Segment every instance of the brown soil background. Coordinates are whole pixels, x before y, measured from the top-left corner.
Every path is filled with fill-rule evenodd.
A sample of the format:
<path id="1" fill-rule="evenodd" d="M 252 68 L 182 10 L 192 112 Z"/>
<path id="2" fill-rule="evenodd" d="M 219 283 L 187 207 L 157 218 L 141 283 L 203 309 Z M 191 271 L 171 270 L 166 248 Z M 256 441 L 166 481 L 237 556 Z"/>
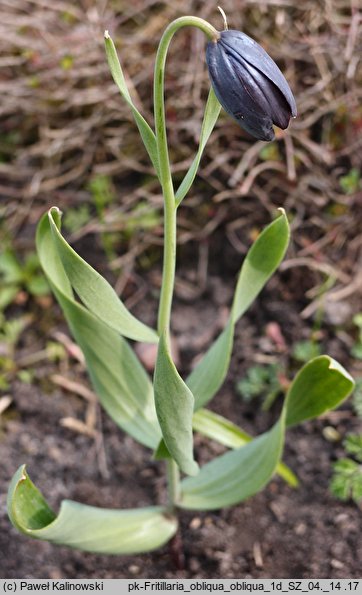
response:
<path id="1" fill-rule="evenodd" d="M 340 179 L 361 164 L 361 20 L 357 3 L 344 0 L 293 2 L 224 1 L 230 27 L 242 30 L 260 41 L 282 68 L 296 94 L 299 116 L 287 133 L 278 133 L 276 142 L 267 146 L 249 139 L 223 114 L 211 138 L 196 182 L 179 213 L 179 256 L 173 326 L 181 373 L 186 373 L 223 324 L 240 264 L 253 238 L 281 205 L 290 213 L 293 237 L 285 262 L 238 326 L 230 375 L 211 407 L 256 435 L 270 426 L 277 412 L 261 413 L 259 403 L 243 404 L 234 385 L 254 363 L 275 362 L 292 377 L 297 367 L 290 354 L 296 342 L 315 337 L 324 352 L 336 357 L 356 378 L 362 375 L 361 363 L 349 355 L 357 335 L 351 319 L 361 308 L 361 187 L 344 190 Z M 69 349 L 59 363 L 40 356 L 49 340 L 63 342 L 67 330 L 53 298 L 32 298 L 23 286 L 6 311 L 7 319 L 29 314 L 29 323 L 13 353 L 14 367 L 8 375 L 9 387 L 1 394 L 10 396 L 13 402 L 0 418 L 0 576 L 4 578 L 215 578 L 219 577 L 336 578 L 362 576 L 361 510 L 353 503 L 339 503 L 328 490 L 332 462 L 343 454 L 341 440 L 347 432 L 362 430 L 349 402 L 336 412 L 288 432 L 284 459 L 296 472 L 302 484 L 294 491 L 275 478 L 262 493 L 236 507 L 211 513 L 181 513 L 184 569 L 178 569 L 170 547 L 143 556 L 109 557 L 87 554 L 27 539 L 11 528 L 6 512 L 6 489 L 17 466 L 25 462 L 32 478 L 56 509 L 64 497 L 103 507 L 135 507 L 164 501 L 164 467 L 150 459 L 150 453 L 125 436 L 97 407 L 94 411 L 82 397 L 61 388 L 52 379 L 55 375 L 87 386 L 85 371 Z M 196 14 L 222 27 L 216 7 L 205 1 L 168 3 L 137 0 L 131 3 L 89 0 L 46 6 L 38 0 L 1 1 L 0 48 L 5 57 L 0 64 L 0 82 L 2 88 L 0 162 L 1 247 L 11 246 L 21 260 L 34 249 L 34 226 L 45 209 L 55 203 L 65 212 L 90 204 L 90 218 L 78 229 L 67 234 L 77 250 L 112 281 L 126 303 L 145 321 L 154 324 L 160 280 L 162 228 L 159 222 L 150 227 L 136 226 L 130 234 L 127 225 L 140 201 L 161 217 L 162 198 L 130 117 L 109 76 L 102 45 L 103 30 L 108 28 L 116 43 L 135 97 L 145 116 L 151 118 L 152 69 L 156 44 L 169 20 L 183 14 Z M 203 38 L 195 31 L 184 31 L 173 42 L 168 63 L 167 109 L 174 176 L 180 178 L 194 155 L 207 87 Z M 97 215 L 88 181 L 106 174 L 116 199 L 106 206 L 102 221 Z M 200 462 L 223 451 L 219 446 L 196 435 L 196 454 Z M 113 254 L 105 257 L 103 235 L 105 231 L 118 234 Z M 23 368 L 32 370 L 32 384 L 21 381 L 16 373 Z M 334 443 L 326 439 L 325 427 L 333 427 L 341 438 Z M 84 424 L 65 428 L 64 417 Z M 282 346 L 270 329 L 277 328 L 285 341 Z"/>

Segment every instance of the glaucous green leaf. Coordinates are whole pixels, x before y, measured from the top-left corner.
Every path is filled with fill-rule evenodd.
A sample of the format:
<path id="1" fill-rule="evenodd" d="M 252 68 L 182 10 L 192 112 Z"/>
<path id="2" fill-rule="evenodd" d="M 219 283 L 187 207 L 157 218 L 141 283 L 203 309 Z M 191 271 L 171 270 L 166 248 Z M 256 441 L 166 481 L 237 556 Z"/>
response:
<path id="1" fill-rule="evenodd" d="M 224 507 L 244 500 L 261 489 L 270 479 L 276 470 L 280 473 L 281 466 L 279 462 L 282 453 L 286 424 L 291 425 L 317 416 L 329 409 L 334 408 L 352 392 L 354 385 L 353 380 L 340 364 L 328 356 L 319 356 L 304 366 L 295 378 L 285 399 L 280 419 L 271 430 L 252 440 L 242 447 L 218 457 L 201 468 L 197 477 L 184 479 L 181 484 L 181 496 L 179 507 L 206 510 Z M 232 428 L 231 424 L 223 423 L 217 429 L 217 421 L 208 411 L 207 415 L 197 412 L 194 416 L 194 427 L 198 427 L 210 434 L 212 423 L 214 436 L 219 434 L 224 443 L 228 441 Z M 246 441 L 246 435 L 241 432 L 239 441 Z M 230 442 L 235 443 L 235 437 Z"/>
<path id="2" fill-rule="evenodd" d="M 187 378 L 186 382 L 194 394 L 195 402 L 195 409 L 206 405 L 216 393 L 225 379 L 229 365 L 233 342 L 234 326 L 254 300 L 284 257 L 289 241 L 289 226 L 285 212 L 281 208 L 281 214 L 277 219 L 267 226 L 253 244 L 246 256 L 240 272 L 234 297 L 230 319 L 228 325 L 201 359 Z"/>
<path id="3" fill-rule="evenodd" d="M 301 368 L 289 388 L 286 399 L 286 406 L 287 410 L 286 419 L 287 426 L 294 425 L 308 419 L 314 418 L 320 415 L 326 411 L 336 407 L 351 394 L 355 385 L 353 378 L 349 374 L 338 362 L 326 355 L 322 355 L 313 359 Z"/>
<path id="4" fill-rule="evenodd" d="M 198 466 L 193 457 L 193 446 L 192 419 L 194 404 L 194 398 L 190 390 L 179 375 L 171 357 L 165 338 L 162 334 L 160 338 L 154 378 L 154 389 L 156 410 L 164 441 L 169 452 L 182 471 L 189 475 L 195 475 L 198 471 Z"/>
<path id="5" fill-rule="evenodd" d="M 202 408 L 194 412 L 193 421 L 193 426 L 194 430 L 227 447 L 235 449 L 245 445 L 247 443 L 252 439 L 249 434 L 240 429 L 237 425 L 220 415 L 208 409 Z"/>
<path id="6" fill-rule="evenodd" d="M 204 409 L 200 409 L 194 413 L 193 420 L 193 426 L 194 430 L 211 439 L 229 448 L 239 448 L 250 442 L 253 438 L 236 425 L 224 417 L 217 414 L 210 410 Z M 280 462 L 276 468 L 276 473 L 282 477 L 291 487 L 297 487 L 299 483 L 298 479 L 291 469 L 287 467 L 284 463 Z"/>
<path id="7" fill-rule="evenodd" d="M 36 241 L 40 262 L 66 318 L 72 334 L 85 355 L 88 371 L 93 385 L 102 405 L 114 421 L 126 432 L 141 443 L 153 449 L 157 446 L 161 438 L 161 434 L 154 405 L 152 384 L 144 369 L 128 344 L 119 334 L 95 316 L 74 299 L 71 285 L 65 272 L 54 241 L 48 217 L 46 213 L 41 220 L 38 227 Z"/>
<path id="8" fill-rule="evenodd" d="M 240 272 L 237 284 L 232 307 L 232 317 L 235 324 L 246 311 L 253 302 L 264 286 L 275 271 L 283 259 L 288 246 L 290 234 L 288 221 L 284 209 L 278 209 L 282 212 L 280 216 L 265 228 L 250 248 L 244 261 Z"/>
<path id="9" fill-rule="evenodd" d="M 181 484 L 181 498 L 178 504 L 181 508 L 191 509 L 208 510 L 216 509 L 235 504 L 255 494 L 265 486 L 275 471 L 282 452 L 284 437 L 284 422 L 282 416 L 271 430 L 259 436 L 244 446 L 236 450 L 229 451 L 203 466 L 197 476 L 184 479 Z"/>
<path id="10" fill-rule="evenodd" d="M 106 324 L 124 336 L 137 341 L 157 343 L 158 339 L 156 332 L 141 322 L 129 312 L 108 282 L 72 249 L 60 233 L 60 221 L 61 213 L 57 207 L 53 207 L 49 211 L 48 215 L 54 243 L 70 283 L 76 293 L 89 310 Z"/>
<path id="11" fill-rule="evenodd" d="M 234 325 L 231 318 L 226 327 L 192 371 L 186 381 L 187 385 L 193 393 L 195 400 L 195 410 L 206 404 L 217 392 L 225 379 L 229 366 L 234 334 Z"/>
<path id="12" fill-rule="evenodd" d="M 198 151 L 190 167 L 178 189 L 175 195 L 176 204 L 179 205 L 186 195 L 192 184 L 196 175 L 204 149 L 216 123 L 220 112 L 221 106 L 216 97 L 212 88 L 211 87 L 205 109 L 201 131 Z"/>
<path id="13" fill-rule="evenodd" d="M 129 93 L 113 41 L 109 35 L 108 30 L 105 33 L 105 46 L 108 63 L 113 79 L 117 86 L 122 96 L 131 109 L 136 123 L 146 149 L 150 157 L 152 163 L 159 176 L 158 156 L 156 138 L 154 132 L 134 104 Z"/>
<path id="14" fill-rule="evenodd" d="M 170 459 L 171 457 L 163 438 L 162 438 L 153 455 L 153 459 L 159 461 L 159 460 L 163 460 Z"/>
<path id="15" fill-rule="evenodd" d="M 58 516 L 51 510 L 40 492 L 31 481 L 26 471 L 25 466 L 21 466 L 15 474 L 9 488 L 7 506 L 10 519 L 14 526 L 23 533 L 31 537 L 91 552 L 106 554 L 126 555 L 147 552 L 158 548 L 165 544 L 175 533 L 177 529 L 177 520 L 173 517 L 162 507 L 150 507 L 137 509 L 111 510 L 90 506 L 67 500 L 63 501 Z"/>

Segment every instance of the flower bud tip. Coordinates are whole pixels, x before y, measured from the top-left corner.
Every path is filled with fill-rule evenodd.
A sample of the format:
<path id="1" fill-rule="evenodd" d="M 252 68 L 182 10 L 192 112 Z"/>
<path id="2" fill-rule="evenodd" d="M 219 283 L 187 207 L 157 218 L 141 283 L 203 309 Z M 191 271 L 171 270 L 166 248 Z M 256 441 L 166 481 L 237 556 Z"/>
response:
<path id="1" fill-rule="evenodd" d="M 228 26 L 227 19 L 226 15 L 223 9 L 219 6 L 218 5 L 218 10 L 219 10 L 222 16 L 224 24 L 224 30 L 228 30 Z"/>

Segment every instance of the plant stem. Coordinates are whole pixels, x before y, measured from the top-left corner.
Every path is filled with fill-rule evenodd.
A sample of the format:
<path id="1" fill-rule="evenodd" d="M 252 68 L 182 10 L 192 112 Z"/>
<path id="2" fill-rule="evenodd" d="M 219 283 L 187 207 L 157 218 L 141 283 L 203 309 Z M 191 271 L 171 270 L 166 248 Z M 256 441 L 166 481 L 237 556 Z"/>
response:
<path id="1" fill-rule="evenodd" d="M 176 249 L 176 216 L 177 210 L 168 152 L 164 97 L 164 81 L 165 67 L 168 48 L 173 36 L 182 26 L 195 26 L 202 30 L 210 40 L 216 41 L 220 35 L 215 28 L 207 22 L 197 17 L 187 16 L 174 20 L 166 29 L 160 41 L 156 57 L 154 77 L 154 113 L 160 181 L 164 199 L 164 251 L 162 283 L 158 315 L 158 333 L 165 336 L 166 343 L 170 350 L 170 321 L 175 275 Z M 170 508 L 173 508 L 178 499 L 180 489 L 179 468 L 173 459 L 167 459 L 166 463 L 167 467 L 168 495 Z"/>
<path id="2" fill-rule="evenodd" d="M 168 491 L 168 497 L 169 505 L 173 508 L 174 504 L 178 501 L 179 497 L 180 485 L 180 474 L 179 469 L 177 465 L 173 459 L 166 459 L 166 472 Z"/>
<path id="3" fill-rule="evenodd" d="M 175 20 L 166 28 L 159 45 L 156 58 L 154 78 L 154 108 L 155 128 L 159 165 L 160 179 L 164 200 L 164 250 L 163 273 L 158 319 L 158 334 L 164 333 L 168 343 L 171 309 L 174 285 L 176 250 L 176 208 L 168 151 L 164 99 L 164 80 L 165 66 L 168 48 L 172 38 L 178 29 L 185 26 L 195 26 L 201 29 L 211 41 L 218 39 L 219 35 L 215 28 L 206 21 L 197 17 L 185 16 Z"/>

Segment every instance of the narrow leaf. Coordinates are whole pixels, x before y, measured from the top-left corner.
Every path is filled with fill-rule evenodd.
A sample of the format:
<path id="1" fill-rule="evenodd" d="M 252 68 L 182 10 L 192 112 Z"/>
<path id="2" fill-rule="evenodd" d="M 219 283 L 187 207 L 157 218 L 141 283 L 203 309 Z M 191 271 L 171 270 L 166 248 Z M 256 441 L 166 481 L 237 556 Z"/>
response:
<path id="1" fill-rule="evenodd" d="M 230 318 L 228 325 L 212 345 L 188 377 L 186 382 L 193 394 L 195 399 L 195 410 L 203 406 L 216 394 L 224 380 L 228 371 L 232 347 L 234 332 L 234 324 Z"/>
<path id="2" fill-rule="evenodd" d="M 229 448 L 239 448 L 252 440 L 249 434 L 245 432 L 232 422 L 210 410 L 202 408 L 195 412 L 193 418 L 193 426 L 194 430 L 215 441 Z"/>
<path id="3" fill-rule="evenodd" d="M 221 106 L 216 97 L 212 87 L 209 92 L 208 98 L 205 109 L 201 131 L 198 151 L 190 167 L 178 189 L 175 195 L 176 204 L 179 205 L 189 190 L 193 182 L 197 172 L 205 146 L 212 132 L 218 118 L 220 112 Z"/>
<path id="4" fill-rule="evenodd" d="M 234 331 L 234 326 L 260 292 L 263 287 L 282 260 L 287 249 L 289 238 L 289 226 L 284 210 L 282 214 L 267 227 L 263 231 L 250 248 L 242 265 L 234 297 L 230 319 L 227 326 L 196 366 L 189 376 L 186 381 L 195 396 L 195 409 L 206 405 L 218 391 L 226 376 L 228 369 L 232 350 Z"/>
<path id="5" fill-rule="evenodd" d="M 252 441 L 252 437 L 236 425 L 227 419 L 207 409 L 200 409 L 194 413 L 193 420 L 193 426 L 194 430 L 211 439 L 229 448 L 239 448 Z M 297 487 L 299 483 L 298 479 L 291 469 L 287 467 L 284 463 L 280 462 L 276 468 L 276 473 L 282 477 L 291 487 Z"/>
<path id="6" fill-rule="evenodd" d="M 113 41 L 106 30 L 105 35 L 105 46 L 108 63 L 113 79 L 117 86 L 122 96 L 131 109 L 136 123 L 146 149 L 157 174 L 159 175 L 159 173 L 157 146 L 155 134 L 151 128 L 134 104 L 129 93 L 122 70 Z"/>
<path id="7" fill-rule="evenodd" d="M 253 495 L 263 488 L 273 475 L 275 471 L 281 455 L 284 437 L 284 427 L 283 416 L 271 430 L 254 439 L 242 448 L 228 452 L 202 467 L 197 477 L 184 479 L 181 484 L 181 499 L 178 504 L 181 508 L 207 510 L 216 509 L 235 504 Z"/>
<path id="8" fill-rule="evenodd" d="M 59 515 L 55 515 L 48 506 L 42 495 L 31 481 L 26 471 L 25 466 L 21 466 L 14 476 L 10 485 L 8 495 L 8 513 L 12 523 L 21 532 L 31 537 L 91 552 L 106 554 L 126 555 L 147 552 L 158 548 L 165 544 L 175 533 L 177 529 L 177 522 L 175 518 L 170 516 L 163 507 L 150 507 L 137 509 L 111 510 L 90 506 L 67 500 L 62 502 Z"/>
<path id="9" fill-rule="evenodd" d="M 323 355 L 313 359 L 309 362 L 300 370 L 289 388 L 286 399 L 286 406 L 287 410 L 286 423 L 289 426 L 310 419 L 317 417 L 326 411 L 336 407 L 351 394 L 354 388 L 355 384 L 353 379 L 345 369 L 337 362 L 328 356 Z"/>
<path id="10" fill-rule="evenodd" d="M 180 377 L 171 358 L 165 338 L 160 337 L 154 380 L 154 386 L 156 410 L 164 441 L 169 452 L 182 471 L 189 475 L 195 475 L 198 471 L 198 466 L 193 457 L 192 414 L 193 416 L 194 398 L 192 393 Z"/>
<path id="11" fill-rule="evenodd" d="M 280 209 L 282 213 L 279 217 L 265 228 L 251 247 L 243 263 L 238 280 L 233 302 L 232 311 L 232 317 L 235 324 L 253 302 L 271 276 L 275 271 L 283 259 L 289 243 L 289 224 L 284 210 Z"/>
<path id="12" fill-rule="evenodd" d="M 124 336 L 137 341 L 157 343 L 158 339 L 157 333 L 141 322 L 129 312 L 108 282 L 72 249 L 60 233 L 60 221 L 61 213 L 57 207 L 52 207 L 48 214 L 53 240 L 67 276 L 73 288 L 81 300 L 93 314 L 99 318 L 106 324 Z"/>
<path id="13" fill-rule="evenodd" d="M 223 455 L 202 467 L 197 477 L 184 479 L 181 485 L 181 498 L 179 506 L 185 508 L 206 510 L 224 507 L 244 500 L 258 491 L 269 481 L 275 471 L 280 471 L 279 461 L 281 456 L 286 425 L 286 421 L 290 425 L 316 416 L 337 405 L 352 392 L 354 385 L 353 379 L 336 361 L 326 356 L 320 356 L 305 365 L 297 375 L 288 392 L 280 418 L 271 430 L 254 439 L 240 448 Z M 220 433 L 225 441 L 225 437 L 231 428 L 221 424 Z M 245 434 L 241 433 L 240 440 L 245 440 Z M 205 427 L 207 419 L 200 426 Z"/>
<path id="14" fill-rule="evenodd" d="M 125 431 L 144 445 L 154 449 L 160 441 L 161 435 L 154 405 L 152 384 L 144 369 L 125 340 L 115 331 L 105 324 L 74 299 L 72 289 L 55 246 L 48 217 L 45 213 L 38 226 L 36 241 L 40 262 L 66 318 L 73 336 L 85 355 L 88 371 L 96 392 L 103 406 L 114 421 Z"/>

